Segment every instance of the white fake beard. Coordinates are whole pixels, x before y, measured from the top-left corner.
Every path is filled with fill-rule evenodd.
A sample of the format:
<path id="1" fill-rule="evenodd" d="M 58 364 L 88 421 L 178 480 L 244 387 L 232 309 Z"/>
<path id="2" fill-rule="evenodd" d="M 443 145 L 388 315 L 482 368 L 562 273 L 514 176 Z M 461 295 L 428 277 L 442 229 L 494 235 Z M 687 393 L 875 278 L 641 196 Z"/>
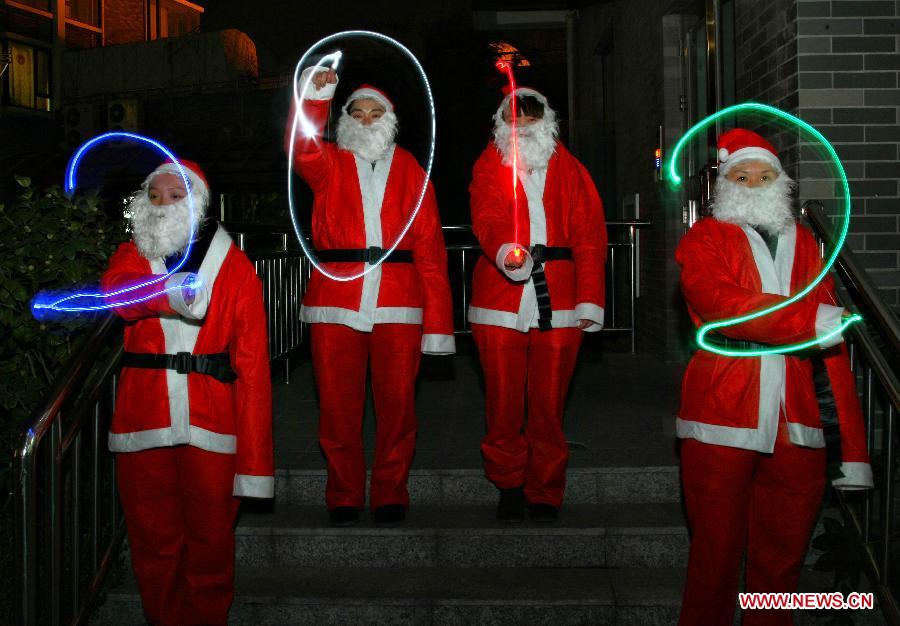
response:
<path id="1" fill-rule="evenodd" d="M 554 112 L 546 106 L 544 117 L 528 125 L 517 125 L 518 165 L 519 169 L 544 169 L 556 148 L 558 132 L 558 125 Z M 500 112 L 494 115 L 495 122 L 493 133 L 494 142 L 503 157 L 502 161 L 505 166 L 512 166 L 513 159 L 512 125 L 504 121 Z"/>
<path id="2" fill-rule="evenodd" d="M 795 219 L 791 208 L 793 202 L 792 195 L 795 185 L 792 179 L 782 172 L 776 180 L 765 186 L 750 188 L 733 181 L 726 179 L 724 175 L 718 177 L 715 183 L 713 205 L 713 216 L 720 221 L 740 225 L 747 225 L 762 229 L 773 235 L 781 234 Z"/>
<path id="3" fill-rule="evenodd" d="M 385 156 L 388 151 L 393 144 L 397 133 L 397 116 L 391 112 L 384 113 L 382 117 L 368 125 L 364 125 L 345 112 L 343 112 L 337 123 L 336 136 L 338 146 L 343 149 L 352 151 L 366 161 L 373 162 Z"/>
<path id="4" fill-rule="evenodd" d="M 132 229 L 132 236 L 139 253 L 149 260 L 168 257 L 173 254 L 182 252 L 197 233 L 204 218 L 207 201 L 203 193 L 199 199 L 195 193 L 194 206 L 195 213 L 193 225 L 190 221 L 190 207 L 188 199 L 184 198 L 173 204 L 156 206 L 151 203 L 145 189 L 132 198 L 128 205 Z"/>

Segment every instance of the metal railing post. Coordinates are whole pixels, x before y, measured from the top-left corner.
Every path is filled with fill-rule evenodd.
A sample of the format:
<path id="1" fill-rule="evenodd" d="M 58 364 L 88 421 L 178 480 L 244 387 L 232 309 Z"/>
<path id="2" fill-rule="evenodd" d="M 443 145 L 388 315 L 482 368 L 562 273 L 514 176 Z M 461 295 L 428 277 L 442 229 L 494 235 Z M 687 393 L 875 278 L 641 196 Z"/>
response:
<path id="1" fill-rule="evenodd" d="M 893 493 L 894 489 L 893 478 L 895 449 L 894 442 L 894 406 L 889 404 L 886 411 L 882 436 L 884 451 L 882 457 L 882 480 L 881 533 L 882 539 L 880 561 L 880 582 L 887 587 L 890 581 L 891 567 L 891 551 L 894 522 L 893 515 Z"/>

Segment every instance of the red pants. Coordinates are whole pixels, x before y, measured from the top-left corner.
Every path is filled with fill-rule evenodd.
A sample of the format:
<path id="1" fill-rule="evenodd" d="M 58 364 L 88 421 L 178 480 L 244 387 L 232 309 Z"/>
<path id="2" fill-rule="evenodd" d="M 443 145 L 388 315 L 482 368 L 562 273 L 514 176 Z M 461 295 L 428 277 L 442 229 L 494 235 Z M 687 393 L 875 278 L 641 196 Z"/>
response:
<path id="1" fill-rule="evenodd" d="M 481 444 L 487 478 L 500 489 L 524 486 L 526 498 L 531 503 L 547 503 L 557 507 L 561 505 L 565 487 L 568 448 L 563 429 L 563 415 L 566 396 L 582 338 L 582 330 L 575 328 L 561 328 L 543 332 L 533 329 L 526 333 L 496 326 L 473 324 L 472 329 L 486 380 L 486 410 L 487 432 Z M 526 423 L 526 389 L 528 418 Z"/>
<path id="2" fill-rule="evenodd" d="M 358 331 L 339 324 L 312 323 L 311 347 L 320 407 L 319 442 L 327 461 L 326 503 L 329 509 L 341 506 L 363 507 L 365 503 L 365 484 L 366 470 L 362 437 L 362 428 L 366 391 L 366 369 L 371 358 L 371 381 L 376 417 L 376 448 L 370 488 L 370 504 L 373 509 L 388 504 L 409 505 L 407 479 L 415 448 L 417 430 L 414 402 L 414 387 L 420 361 L 422 327 L 410 324 L 376 324 L 371 333 Z"/>
<path id="3" fill-rule="evenodd" d="M 235 457 L 184 445 L 117 454 L 117 485 L 126 520 L 133 568 L 137 579 L 144 610 L 149 621 L 154 625 L 226 624 L 234 593 L 234 524 L 240 499 L 232 496 Z"/>
<path id="4" fill-rule="evenodd" d="M 790 443 L 782 420 L 773 454 L 767 454 L 736 448 L 702 443 L 692 439 L 683 440 L 681 446 L 681 469 L 686 505 L 692 536 L 687 576 L 679 624 L 683 626 L 731 626 L 736 606 L 741 559 L 746 549 L 745 592 L 795 592 L 812 530 L 821 504 L 825 483 L 825 450 L 800 447 Z M 742 626 L 772 626 L 793 624 L 790 610 L 745 610 L 742 616 Z"/>

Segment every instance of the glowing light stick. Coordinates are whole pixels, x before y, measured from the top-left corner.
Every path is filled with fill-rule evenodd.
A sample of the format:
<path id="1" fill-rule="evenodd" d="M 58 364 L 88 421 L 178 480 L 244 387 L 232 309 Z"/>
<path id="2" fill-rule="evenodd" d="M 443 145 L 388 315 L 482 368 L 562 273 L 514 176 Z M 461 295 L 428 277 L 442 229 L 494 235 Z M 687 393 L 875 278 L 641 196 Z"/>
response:
<path id="1" fill-rule="evenodd" d="M 518 181 L 518 159 L 519 153 L 517 135 L 517 111 L 516 84 L 511 62 L 500 60 L 495 65 L 498 70 L 507 74 L 509 83 L 510 103 L 510 119 L 512 143 L 513 152 L 512 157 L 512 181 L 514 212 L 514 242 L 516 247 L 514 249 L 514 255 L 518 260 L 522 255 L 522 251 L 519 245 L 518 222 L 518 199 L 517 195 Z"/>
<path id="2" fill-rule="evenodd" d="M 844 217 L 838 241 L 819 274 L 805 288 L 782 302 L 755 312 L 706 324 L 699 329 L 696 336 L 697 343 L 702 349 L 721 355 L 736 357 L 752 357 L 770 354 L 785 354 L 812 347 L 841 333 L 852 324 L 862 320 L 861 316 L 854 314 L 843 320 L 838 328 L 821 337 L 806 342 L 755 350 L 732 350 L 719 347 L 705 341 L 705 335 L 711 331 L 739 324 L 759 318 L 784 308 L 806 296 L 818 285 L 832 267 L 845 241 L 849 227 L 851 207 L 851 198 L 848 180 L 840 159 L 830 142 L 812 126 L 800 119 L 776 108 L 762 104 L 748 102 L 728 107 L 707 117 L 690 128 L 678 142 L 672 151 L 667 169 L 670 181 L 677 186 L 683 181 L 677 172 L 678 158 L 685 145 L 700 132 L 704 130 L 721 117 L 732 114 L 751 111 L 768 115 L 794 126 L 810 134 L 825 147 L 839 174 L 845 206 Z"/>
<path id="3" fill-rule="evenodd" d="M 38 317 L 45 315 L 38 312 L 44 310 L 61 313 L 84 312 L 111 309 L 147 301 L 167 292 L 179 289 L 195 289 L 202 285 L 198 275 L 193 281 L 182 285 L 161 288 L 150 293 L 124 301 L 104 302 L 104 299 L 125 294 L 156 284 L 163 282 L 182 267 L 189 255 L 194 241 L 189 240 L 185 253 L 173 269 L 165 274 L 109 292 L 97 292 L 75 293 L 63 296 L 40 293 L 35 296 L 31 307 L 33 316 Z M 110 132 L 98 136 L 86 142 L 74 153 L 67 166 L 64 186 L 66 193 L 72 194 L 76 187 L 76 172 L 82 157 L 91 149 L 112 139 L 125 138 L 143 142 L 150 145 L 170 159 L 178 169 L 187 191 L 190 221 L 194 223 L 195 209 L 191 186 L 185 170 L 175 155 L 163 144 L 145 136 L 124 132 Z M 86 304 L 78 304 L 86 299 Z"/>
<path id="4" fill-rule="evenodd" d="M 295 113 L 292 123 L 288 153 L 287 182 L 289 211 L 294 230 L 302 250 L 314 267 L 325 276 L 335 281 L 351 281 L 363 277 L 376 268 L 397 248 L 411 227 L 421 207 L 425 195 L 432 168 L 435 149 L 436 129 L 435 107 L 430 84 L 424 70 L 415 55 L 405 46 L 391 37 L 372 31 L 355 30 L 336 33 L 323 38 L 311 46 L 302 56 L 295 67 L 293 92 L 295 107 Z M 430 119 L 430 127 L 431 139 L 423 183 L 414 208 L 404 227 L 392 244 L 379 259 L 361 271 L 350 275 L 333 274 L 320 264 L 313 250 L 307 246 L 296 212 L 293 197 L 293 178 L 292 173 L 295 138 L 298 127 L 307 138 L 316 140 L 316 128 L 303 111 L 302 105 L 303 101 L 302 95 L 312 80 L 313 71 L 299 87 L 299 76 L 313 50 L 341 38 L 349 36 L 360 36 L 372 38 L 392 45 L 402 52 L 412 63 L 417 70 L 427 96 Z M 336 70 L 342 57 L 341 50 L 323 56 L 319 63 L 330 62 L 331 70 Z"/>

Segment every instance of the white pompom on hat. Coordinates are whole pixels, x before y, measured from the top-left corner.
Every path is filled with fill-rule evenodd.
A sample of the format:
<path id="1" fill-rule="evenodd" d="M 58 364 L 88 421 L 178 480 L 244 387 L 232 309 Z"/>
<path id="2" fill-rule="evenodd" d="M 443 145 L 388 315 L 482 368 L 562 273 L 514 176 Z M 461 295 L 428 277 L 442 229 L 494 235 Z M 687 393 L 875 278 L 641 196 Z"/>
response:
<path id="1" fill-rule="evenodd" d="M 775 149 L 765 138 L 750 130 L 740 128 L 736 128 L 723 133 L 717 141 L 719 166 L 718 173 L 723 176 L 738 162 L 753 160 L 760 160 L 770 163 L 780 174 L 784 171 Z"/>
<path id="2" fill-rule="evenodd" d="M 392 102 L 385 92 L 373 86 L 367 84 L 363 84 L 350 94 L 345 104 L 345 109 L 349 114 L 349 108 L 352 102 L 359 99 L 372 99 L 378 102 L 384 107 L 386 112 L 390 113 L 394 111 L 394 107 Z"/>

